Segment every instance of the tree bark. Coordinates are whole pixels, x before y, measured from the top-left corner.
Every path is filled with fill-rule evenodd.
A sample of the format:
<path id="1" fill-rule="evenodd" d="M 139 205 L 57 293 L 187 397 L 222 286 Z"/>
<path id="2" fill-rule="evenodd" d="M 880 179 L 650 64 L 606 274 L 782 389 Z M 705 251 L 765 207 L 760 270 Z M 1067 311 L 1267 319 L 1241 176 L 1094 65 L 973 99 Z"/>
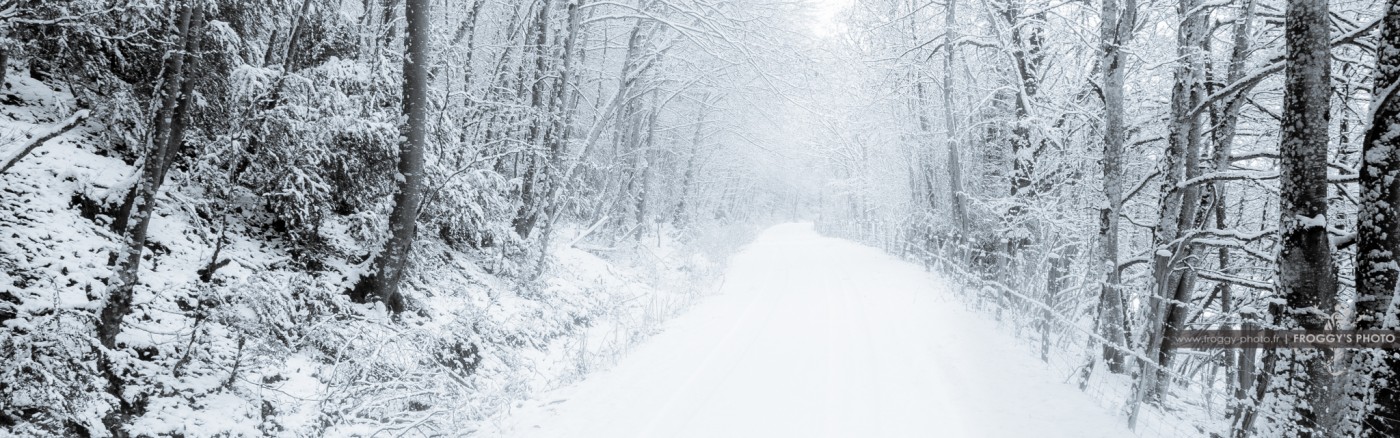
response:
<path id="1" fill-rule="evenodd" d="M 1337 281 L 1327 229 L 1327 164 L 1330 112 L 1330 26 L 1327 0 L 1288 0 L 1286 10 L 1285 39 L 1287 43 L 1280 153 L 1281 188 L 1279 228 L 1281 233 L 1275 290 L 1285 301 L 1273 315 L 1280 328 L 1319 330 L 1329 328 L 1336 301 Z M 1291 410 L 1293 423 L 1287 427 L 1299 437 L 1329 436 L 1332 382 L 1326 363 L 1334 354 L 1329 350 L 1280 350 L 1277 373 L 1271 381 L 1270 391 L 1279 411 Z"/>
<path id="2" fill-rule="evenodd" d="M 566 9 L 567 25 L 562 56 L 563 61 L 557 72 L 558 78 L 551 99 L 550 108 L 555 112 L 564 113 L 553 118 L 554 125 L 548 132 L 545 140 L 547 157 L 542 179 L 544 186 L 543 208 L 545 219 L 540 239 L 542 248 L 548 248 L 562 204 L 558 194 L 569 176 L 563 174 L 568 141 L 573 135 L 573 128 L 578 99 L 574 82 L 576 57 L 580 56 L 575 53 L 581 25 L 580 4 L 583 0 L 567 0 Z M 544 272 L 546 251 L 540 251 L 540 261 L 533 275 L 537 277 Z"/>
<path id="3" fill-rule="evenodd" d="M 673 219 L 678 229 L 684 229 L 689 223 L 691 219 L 688 202 L 691 195 L 692 187 L 698 165 L 699 155 L 704 138 L 704 130 L 710 105 L 710 97 L 708 93 L 699 100 L 700 104 L 696 118 L 696 127 L 691 141 L 690 150 L 687 156 Z"/>
<path id="4" fill-rule="evenodd" d="M 1387 314 L 1394 302 L 1400 258 L 1400 219 L 1396 215 L 1400 200 L 1400 97 L 1395 96 L 1400 83 L 1400 3 L 1389 2 L 1385 9 L 1377 51 L 1371 124 L 1365 135 L 1362 147 L 1362 168 L 1359 176 L 1360 196 L 1357 220 L 1357 253 L 1355 265 L 1357 296 L 1357 329 L 1397 328 L 1394 321 L 1386 321 Z M 1370 350 L 1380 355 L 1380 363 L 1371 363 L 1370 379 L 1373 401 L 1362 421 L 1363 433 L 1370 437 L 1391 437 L 1400 435 L 1400 384 L 1394 383 L 1400 375 L 1400 359 L 1394 351 Z"/>
<path id="5" fill-rule="evenodd" d="M 526 172 L 522 179 L 521 198 L 522 203 L 513 224 L 517 234 L 523 238 L 528 237 L 538 220 L 540 209 L 540 194 L 536 186 L 549 183 L 538 180 L 543 172 L 542 168 L 548 166 L 549 154 L 542 151 L 541 143 L 547 142 L 548 132 L 554 123 L 548 119 L 553 116 L 553 111 L 545 106 L 547 63 L 548 51 L 549 21 L 553 0 L 543 0 L 535 21 L 534 30 L 535 79 L 531 87 L 530 107 L 540 111 L 542 116 L 530 124 L 526 141 L 529 148 L 526 158 L 528 163 Z"/>
<path id="6" fill-rule="evenodd" d="M 373 294 L 393 313 L 399 313 L 406 309 L 406 301 L 399 288 L 416 234 L 416 223 L 423 195 L 424 167 L 427 127 L 428 58 L 430 41 L 429 0 L 405 0 L 406 31 L 402 112 L 407 117 L 402 129 L 405 139 L 400 149 L 398 167 L 398 190 L 395 196 L 395 204 L 389 219 L 389 237 L 375 262 L 374 272 L 369 280 Z"/>
<path id="7" fill-rule="evenodd" d="M 183 47 L 169 52 L 165 67 L 167 75 L 162 88 L 162 106 L 158 111 L 151 135 L 151 140 L 142 172 L 128 199 L 120 232 L 126 245 L 116 260 L 116 274 L 97 324 L 98 339 L 105 348 L 113 349 L 117 348 L 116 339 L 126 314 L 130 313 L 132 296 L 138 277 L 141 260 L 147 238 L 147 233 L 159 191 L 169 165 L 170 150 L 181 144 L 184 123 L 183 116 L 187 111 L 187 104 L 181 103 L 190 97 L 181 95 L 182 90 L 189 90 L 192 85 L 184 76 L 187 55 L 198 49 L 197 30 L 203 27 L 203 6 L 186 4 L 182 9 L 179 28 Z"/>
<path id="8" fill-rule="evenodd" d="M 1239 420 L 1255 407 L 1256 401 L 1251 398 L 1257 349 L 1227 350 L 1226 361 L 1236 366 L 1226 368 L 1231 377 L 1226 379 L 1234 388 L 1233 399 L 1230 403 L 1229 414 L 1233 424 L 1239 424 Z M 1238 96 L 1214 111 L 1215 129 L 1212 136 L 1214 147 L 1212 160 L 1214 171 L 1228 171 L 1240 111 L 1246 99 Z M 1245 0 L 1241 11 L 1234 24 L 1232 49 L 1225 83 L 1235 83 L 1245 76 L 1245 67 L 1251 48 L 1250 34 L 1253 24 L 1256 4 L 1255 0 Z M 1210 188 L 1211 194 L 1215 199 L 1213 210 L 1216 229 L 1227 229 L 1226 203 L 1227 191 L 1223 182 L 1215 182 Z M 1228 315 L 1235 311 L 1233 291 L 1230 282 L 1217 282 L 1214 293 L 1219 296 L 1221 312 Z M 1233 270 L 1229 248 L 1221 247 L 1217 249 L 1217 263 L 1222 272 L 1229 273 Z M 1239 317 L 1246 322 L 1241 324 L 1240 329 L 1253 328 L 1255 315 L 1243 315 Z"/>
<path id="9" fill-rule="evenodd" d="M 919 128 L 914 146 L 916 151 L 912 165 L 916 166 L 920 170 L 916 176 L 921 183 L 912 188 L 918 197 L 923 198 L 916 200 L 921 203 L 930 211 L 935 211 L 938 207 L 934 170 L 931 147 L 932 127 L 927 113 L 928 109 L 926 86 L 923 81 L 923 73 L 917 70 L 913 72 L 915 91 L 911 108 L 915 115 Z"/>
<path id="10" fill-rule="evenodd" d="M 1174 73 L 1174 84 L 1171 96 L 1171 117 L 1168 144 L 1160 166 L 1162 195 L 1157 222 L 1153 228 L 1151 302 L 1147 322 L 1148 326 L 1145 354 L 1153 358 L 1155 364 L 1141 360 L 1136 392 L 1130 414 L 1130 424 L 1135 424 L 1141 402 L 1157 400 L 1166 383 L 1170 338 L 1178 328 L 1181 312 L 1179 304 L 1189 291 L 1182 288 L 1183 273 L 1178 269 L 1189 254 L 1190 244 L 1179 239 L 1185 227 L 1195 219 L 1194 211 L 1198 202 L 1196 190 L 1179 188 L 1179 183 L 1199 173 L 1199 119 L 1191 110 L 1200 98 L 1199 87 L 1202 81 L 1201 43 L 1205 36 L 1205 18 L 1201 12 L 1200 0 L 1181 0 L 1177 5 L 1177 11 L 1182 23 L 1177 32 L 1177 52 L 1179 60 Z"/>
<path id="11" fill-rule="evenodd" d="M 1023 202 L 1035 196 L 1032 181 L 1034 173 L 1034 160 L 1038 142 L 1031 121 L 1031 106 L 1039 91 L 1040 71 L 1044 59 L 1043 42 L 1043 28 L 1046 13 L 1042 11 L 1022 18 L 1023 0 L 1011 0 L 1001 13 L 1012 29 L 1012 53 L 1019 83 L 1014 102 L 1014 114 L 1016 118 L 1012 128 L 1011 149 L 1011 181 L 1010 193 L 1014 203 L 1007 216 L 1015 230 L 1008 240 L 1008 253 L 1012 254 L 1030 243 L 1029 231 L 1019 221 L 1024 212 Z"/>
<path id="12" fill-rule="evenodd" d="M 956 24 L 956 0 L 946 0 L 945 28 L 946 42 L 943 63 L 943 84 L 942 97 L 944 108 L 947 142 L 949 185 L 956 224 L 961 237 L 966 236 L 968 223 L 965 195 L 963 191 L 960 146 L 959 141 L 961 137 L 956 116 L 953 112 L 953 85 L 954 65 L 958 36 Z"/>
<path id="13" fill-rule="evenodd" d="M 1124 94 L 1126 58 L 1122 47 L 1131 40 L 1137 12 L 1136 0 L 1123 0 L 1120 8 L 1118 0 L 1104 0 L 1101 21 L 1102 58 L 1100 62 L 1105 112 L 1103 168 L 1105 203 L 1100 210 L 1100 238 L 1102 263 L 1106 272 L 1099 299 L 1099 318 L 1097 322 L 1099 333 L 1111 343 L 1102 346 L 1102 356 L 1111 373 L 1122 373 L 1125 369 L 1123 348 L 1127 347 L 1124 307 L 1121 292 L 1121 272 L 1118 268 L 1118 240 L 1123 200 L 1123 186 L 1122 156 L 1126 140 Z"/>
<path id="14" fill-rule="evenodd" d="M 5 85 L 5 80 L 7 76 L 9 48 L 0 46 L 0 92 L 3 92 Z"/>
<path id="15" fill-rule="evenodd" d="M 178 49 L 169 51 L 165 64 L 165 82 L 161 88 L 162 103 L 152 129 L 151 138 L 140 177 L 128 196 L 122 212 L 122 225 L 118 230 L 124 241 L 124 247 L 113 261 L 115 274 L 109 287 L 107 298 L 95 324 L 98 340 L 108 351 L 118 349 L 116 338 L 121 332 L 124 319 L 131 311 L 134 292 L 158 193 L 174 155 L 171 151 L 178 148 L 183 141 L 183 134 L 191 98 L 193 83 L 184 73 L 188 57 L 199 50 L 199 31 L 203 28 L 204 8 L 198 1 L 191 1 L 182 6 L 178 29 L 182 46 Z M 107 392 L 118 400 L 118 405 L 104 416 L 103 422 L 113 436 L 124 437 L 128 435 L 124 428 L 131 418 L 141 414 L 141 403 L 128 398 L 125 380 L 107 353 L 98 360 L 98 367 L 108 380 Z"/>
<path id="16" fill-rule="evenodd" d="M 1162 166 L 1162 200 L 1153 240 L 1153 310 L 1149 322 L 1153 325 L 1147 353 L 1156 357 L 1154 377 L 1144 375 L 1148 390 L 1146 399 L 1155 400 L 1166 385 L 1166 370 L 1170 363 L 1170 344 L 1184 317 L 1183 302 L 1188 301 L 1191 290 L 1182 285 L 1186 273 L 1180 267 L 1190 255 L 1191 245 L 1181 237 L 1195 220 L 1200 195 L 1195 185 L 1180 189 L 1179 182 L 1199 175 L 1200 129 L 1199 117 L 1190 111 L 1200 99 L 1203 80 L 1203 52 L 1200 47 L 1205 37 L 1206 17 L 1202 13 L 1199 0 L 1181 0 L 1177 9 L 1183 23 L 1177 32 L 1178 55 L 1181 59 L 1174 72 L 1175 79 L 1171 99 L 1172 118 L 1168 146 Z"/>
<path id="17" fill-rule="evenodd" d="M 303 0 L 296 17 L 294 19 L 290 30 L 288 34 L 288 40 L 281 60 L 283 71 L 288 72 L 294 71 L 298 68 L 295 64 L 299 41 L 303 33 L 303 22 L 306 20 L 312 3 L 311 0 Z"/>
<path id="18" fill-rule="evenodd" d="M 1052 334 L 1056 325 L 1052 322 L 1055 318 L 1051 310 L 1057 308 L 1062 291 L 1066 289 L 1069 283 L 1070 259 L 1075 256 L 1077 251 L 1072 247 L 1068 247 L 1062 252 L 1052 247 L 1048 249 L 1049 267 L 1046 279 L 1045 308 L 1041 309 L 1040 320 L 1040 338 L 1041 346 L 1040 355 L 1043 362 L 1048 363 L 1052 344 Z"/>

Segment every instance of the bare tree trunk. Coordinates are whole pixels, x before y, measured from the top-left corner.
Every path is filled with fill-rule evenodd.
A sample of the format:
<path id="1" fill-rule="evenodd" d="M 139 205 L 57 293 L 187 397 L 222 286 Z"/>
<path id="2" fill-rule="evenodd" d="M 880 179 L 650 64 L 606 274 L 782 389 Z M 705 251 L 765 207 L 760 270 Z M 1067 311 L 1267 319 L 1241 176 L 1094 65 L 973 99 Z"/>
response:
<path id="1" fill-rule="evenodd" d="M 296 70 L 295 60 L 297 53 L 297 45 L 303 33 L 303 23 L 307 18 L 312 2 L 311 0 L 303 0 L 302 4 L 289 32 L 289 37 L 281 61 L 283 67 L 283 71 L 288 72 Z"/>
<path id="2" fill-rule="evenodd" d="M 1051 309 L 1057 308 L 1061 293 L 1066 287 L 1069 280 L 1070 259 L 1075 256 L 1077 251 L 1072 247 L 1067 247 L 1062 253 L 1052 245 L 1049 249 L 1049 267 L 1046 279 L 1046 287 L 1045 302 L 1047 308 L 1041 309 L 1040 339 L 1041 343 L 1040 355 L 1043 362 L 1050 363 L 1049 355 L 1052 343 L 1051 338 L 1055 324 L 1053 323 L 1054 315 Z M 1052 240 L 1051 245 L 1056 244 Z"/>
<path id="3" fill-rule="evenodd" d="M 563 61 L 558 70 L 558 77 L 550 105 L 551 111 L 564 113 L 553 118 L 554 124 L 547 134 L 546 141 L 547 164 L 543 171 L 542 181 L 545 185 L 544 191 L 543 208 L 545 220 L 541 234 L 541 247 L 548 248 L 562 203 L 559 197 L 560 188 L 567 183 L 568 175 L 563 175 L 568 140 L 572 137 L 574 120 L 578 101 L 574 81 L 576 57 L 575 53 L 581 19 L 579 12 L 580 3 L 584 0 L 568 0 L 566 8 L 567 24 L 565 40 L 562 55 Z M 534 277 L 544 273 L 546 251 L 541 251 Z"/>
<path id="4" fill-rule="evenodd" d="M 930 210 L 937 210 L 937 193 L 934 189 L 935 183 L 934 166 L 931 159 L 932 154 L 930 150 L 932 146 L 929 140 L 932 136 L 932 127 L 927 111 L 926 85 L 924 84 L 922 72 L 914 71 L 915 93 L 912 106 L 919 126 L 918 139 L 914 142 L 916 151 L 913 165 L 920 169 L 917 178 L 923 183 L 914 186 L 914 193 L 923 195 L 917 200 Z"/>
<path id="5" fill-rule="evenodd" d="M 1190 249 L 1189 242 L 1179 241 L 1184 227 L 1193 222 L 1198 201 L 1196 190 L 1179 188 L 1179 183 L 1199 172 L 1199 120 L 1192 110 L 1198 101 L 1202 70 L 1200 46 L 1205 34 L 1205 18 L 1201 13 L 1199 0 L 1181 0 L 1176 7 L 1182 23 L 1177 33 L 1178 55 L 1180 59 L 1174 73 L 1175 79 L 1171 97 L 1171 119 L 1168 146 L 1160 167 L 1162 176 L 1162 195 L 1157 222 L 1153 231 L 1151 305 L 1147 321 L 1148 327 L 1145 353 L 1153 357 L 1155 364 L 1139 360 L 1140 369 L 1129 421 L 1135 426 L 1140 403 L 1156 400 L 1167 383 L 1165 377 L 1169 359 L 1169 340 L 1177 327 L 1181 312 L 1177 304 L 1183 296 L 1191 291 L 1181 288 L 1182 272 L 1178 269 L 1186 258 Z"/>
<path id="6" fill-rule="evenodd" d="M 1010 194 L 1015 202 L 1008 213 L 1008 219 L 1013 223 L 1018 222 L 1025 212 L 1022 203 L 1035 196 L 1032 181 L 1034 173 L 1034 156 L 1039 142 L 1031 124 L 1031 106 L 1039 91 L 1041 66 L 1044 58 L 1043 47 L 1043 29 L 1045 14 L 1042 10 L 1027 17 L 1021 17 L 1023 9 L 1023 0 L 1013 0 L 1008 2 L 1002 14 L 1011 27 L 1012 37 L 1012 52 L 1019 82 L 1014 104 L 1016 121 L 1012 127 L 1011 156 L 1012 168 Z M 1030 243 L 1029 231 L 1024 235 L 1011 236 L 1008 240 L 1008 254 L 1013 254 Z"/>
<path id="7" fill-rule="evenodd" d="M 9 51 L 8 47 L 0 46 L 0 92 L 3 92 L 8 68 L 8 57 Z"/>
<path id="8" fill-rule="evenodd" d="M 139 270 L 158 193 L 174 155 L 171 151 L 178 148 L 183 141 L 184 127 L 188 116 L 193 84 L 184 74 L 188 57 L 199 50 L 199 31 L 203 28 L 204 7 L 197 2 L 188 2 L 181 9 L 179 31 L 182 47 L 168 52 L 165 66 L 166 75 L 161 94 L 163 101 L 154 124 L 144 166 L 140 178 L 128 197 L 122 229 L 118 229 L 125 245 L 115 262 L 115 276 L 109 288 L 107 300 L 96 322 L 98 341 L 108 350 L 118 349 L 116 338 L 121 332 L 125 317 L 131 312 L 134 290 L 139 278 Z M 123 437 L 128 435 L 123 427 L 131 417 L 141 414 L 141 403 L 128 399 L 124 379 L 106 354 L 99 361 L 99 367 L 108 380 L 108 392 L 118 400 L 118 406 L 107 413 L 103 422 L 114 436 Z"/>
<path id="9" fill-rule="evenodd" d="M 946 126 L 949 181 L 949 190 L 951 194 L 955 220 L 961 238 L 967 235 L 968 220 L 965 196 L 963 192 L 960 147 L 961 134 L 957 122 L 957 118 L 953 111 L 953 97 L 952 93 L 954 69 L 958 34 L 956 24 L 956 0 L 946 0 L 945 29 L 946 41 L 943 63 L 943 89 L 942 93 Z"/>
<path id="10" fill-rule="evenodd" d="M 183 46 L 178 50 L 171 50 L 167 57 L 165 69 L 167 73 L 162 92 L 162 106 L 158 111 L 141 176 L 132 191 L 121 231 L 125 246 L 116 262 L 116 276 L 110 287 L 109 294 L 97 325 L 99 341 L 108 349 L 116 348 L 116 336 L 120 333 L 123 319 L 130 311 L 132 295 L 138 279 L 139 268 L 147 237 L 147 233 L 160 187 L 163 183 L 168 165 L 169 150 L 181 143 L 184 121 L 181 116 L 187 113 L 187 96 L 181 96 L 181 90 L 188 90 L 193 82 L 185 79 L 184 72 L 187 54 L 197 50 L 198 37 L 195 33 L 203 26 L 203 6 L 186 4 L 182 9 L 179 30 Z"/>
<path id="11" fill-rule="evenodd" d="M 539 218 L 541 193 L 537 193 L 536 184 L 548 184 L 538 180 L 543 168 L 548 166 L 548 154 L 542 151 L 541 144 L 549 136 L 548 132 L 553 124 L 548 118 L 555 114 L 550 108 L 545 108 L 545 92 L 547 69 L 549 21 L 553 0 L 544 0 L 540 8 L 534 24 L 535 43 L 535 79 L 531 87 L 530 107 L 539 111 L 542 115 L 530 124 L 526 141 L 529 148 L 526 155 L 527 169 L 522 181 L 521 196 L 522 204 L 513 224 L 517 234 L 524 238 L 529 236 Z"/>
<path id="12" fill-rule="evenodd" d="M 1330 111 L 1330 26 L 1327 0 L 1288 0 L 1286 12 L 1285 39 L 1287 43 L 1280 153 L 1280 246 L 1275 290 L 1285 301 L 1273 315 L 1281 329 L 1327 329 L 1337 300 L 1337 280 L 1327 228 L 1327 164 Z M 1280 350 L 1276 373 L 1269 389 L 1277 413 L 1292 412 L 1291 433 L 1301 437 L 1328 436 L 1331 419 L 1333 379 L 1325 364 L 1334 354 L 1329 350 Z"/>
<path id="13" fill-rule="evenodd" d="M 1234 390 L 1228 414 L 1234 424 L 1239 424 L 1239 420 L 1258 402 L 1250 397 L 1252 386 L 1257 349 L 1227 350 L 1226 362 L 1234 365 L 1225 369 L 1232 378 L 1226 378 Z M 1223 171 L 1229 168 L 1240 110 L 1246 100 L 1241 96 L 1237 96 L 1215 111 L 1215 129 L 1212 136 L 1213 148 L 1213 167 L 1215 171 Z M 1234 24 L 1232 49 L 1225 84 L 1235 83 L 1244 77 L 1245 65 L 1251 49 L 1250 35 L 1255 13 L 1255 0 L 1245 0 L 1241 11 Z M 1210 188 L 1211 196 L 1215 198 L 1213 210 L 1216 229 L 1227 229 L 1226 205 L 1227 195 L 1224 182 L 1216 182 Z M 1228 315 L 1235 311 L 1233 291 L 1229 282 L 1217 282 L 1214 293 L 1220 298 L 1221 313 Z M 1230 273 L 1233 269 L 1229 249 L 1223 246 L 1217 249 L 1217 263 L 1222 272 Z M 1241 329 L 1255 328 L 1253 321 L 1241 324 Z M 1258 315 L 1240 315 L 1242 320 L 1250 321 Z"/>
<path id="14" fill-rule="evenodd" d="M 636 196 L 635 218 L 637 224 L 634 237 L 639 240 L 648 232 L 648 218 L 650 214 L 650 199 L 653 187 L 653 168 L 654 160 L 653 155 L 658 113 L 660 109 L 658 105 L 657 89 L 652 89 L 650 98 L 649 109 L 642 121 L 645 126 L 645 135 L 639 144 L 640 148 L 634 151 L 637 155 L 637 169 L 640 182 Z"/>
<path id="15" fill-rule="evenodd" d="M 1396 95 L 1400 82 L 1400 4 L 1392 1 L 1387 4 L 1378 41 L 1371 126 L 1367 130 L 1362 148 L 1362 168 L 1360 174 L 1360 210 L 1357 217 L 1357 256 L 1355 266 L 1357 296 L 1357 324 L 1359 329 L 1396 328 L 1393 323 L 1387 325 L 1385 319 L 1394 302 L 1397 280 L 1397 265 L 1400 261 L 1400 219 L 1395 216 L 1400 202 L 1400 122 L 1400 99 Z M 1363 432 L 1369 437 L 1391 437 L 1400 435 L 1400 385 L 1395 381 L 1400 375 L 1400 359 L 1394 351 L 1369 350 L 1369 355 L 1380 354 L 1379 364 L 1372 361 L 1369 375 L 1373 393 L 1370 408 L 1362 420 Z"/>
<path id="16" fill-rule="evenodd" d="M 911 171 L 910 189 L 913 194 L 915 203 L 924 207 L 923 211 L 933 212 L 938 210 L 938 195 L 935 170 L 933 147 L 931 140 L 933 133 L 932 123 L 929 116 L 929 103 L 924 65 L 920 62 L 909 66 L 908 73 L 913 81 L 914 93 L 908 100 L 909 111 L 914 117 L 918 130 L 914 136 L 912 157 L 909 163 Z M 917 46 L 921 43 L 920 26 L 921 18 L 918 13 L 919 8 L 917 0 L 904 0 L 890 5 L 892 11 L 907 11 L 898 13 L 906 15 L 907 26 L 904 43 Z M 932 52 L 925 55 L 921 49 L 918 58 L 932 57 Z M 951 44 L 945 42 L 945 49 L 952 48 Z"/>
<path id="17" fill-rule="evenodd" d="M 395 196 L 395 204 L 389 219 L 389 238 L 375 262 L 373 274 L 369 279 L 369 290 L 393 313 L 405 311 L 406 301 L 399 288 L 416 234 L 416 223 L 423 197 L 424 163 L 427 129 L 429 45 L 430 31 L 429 0 L 405 0 L 406 31 L 403 96 L 402 108 L 407 120 L 402 129 L 405 139 L 400 149 L 398 167 L 398 190 Z M 368 299 L 363 293 L 358 298 Z"/>
<path id="18" fill-rule="evenodd" d="M 1395 252 L 1400 246 L 1400 219 L 1392 212 L 1400 202 L 1400 148 L 1400 126 L 1395 122 L 1400 114 L 1400 99 L 1395 98 L 1396 84 L 1400 82 L 1400 4 L 1387 5 L 1378 47 L 1371 123 L 1363 144 L 1363 168 L 1359 176 L 1360 190 L 1360 209 L 1357 219 L 1358 224 L 1356 273 L 1358 298 L 1357 303 L 1357 328 L 1374 329 L 1383 327 L 1385 315 L 1393 300 L 1397 276 L 1395 262 L 1400 255 Z"/>
<path id="19" fill-rule="evenodd" d="M 1102 263 L 1106 272 L 1099 299 L 1099 315 L 1097 323 L 1100 334 L 1110 342 L 1102 347 L 1102 356 L 1111 373 L 1121 373 L 1125 371 L 1124 355 L 1127 344 L 1124 308 L 1121 291 L 1121 274 L 1118 268 L 1118 240 L 1123 201 L 1123 179 L 1122 162 L 1126 132 L 1124 124 L 1124 107 L 1125 57 L 1122 47 L 1131 40 L 1137 12 L 1136 0 L 1123 0 L 1121 10 L 1117 0 L 1104 0 L 1101 21 L 1102 57 L 1100 61 L 1105 107 L 1104 147 L 1103 162 L 1105 203 L 1100 210 L 1100 236 Z"/>
<path id="20" fill-rule="evenodd" d="M 704 129 L 706 125 L 706 118 L 710 102 L 710 95 L 706 94 L 699 100 L 701 106 L 696 117 L 696 126 L 691 143 L 690 151 L 687 157 L 679 194 L 673 218 L 677 228 L 683 228 L 690 222 L 690 215 L 688 211 L 688 204 L 692 189 L 695 173 L 697 169 L 699 155 L 704 138 Z"/>

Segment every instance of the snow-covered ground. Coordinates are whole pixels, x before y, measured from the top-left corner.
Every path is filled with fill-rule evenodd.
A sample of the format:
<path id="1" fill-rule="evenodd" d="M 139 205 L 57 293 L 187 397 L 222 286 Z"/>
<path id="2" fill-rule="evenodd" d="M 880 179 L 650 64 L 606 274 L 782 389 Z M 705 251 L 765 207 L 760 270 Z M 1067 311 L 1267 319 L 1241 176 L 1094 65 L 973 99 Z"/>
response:
<path id="1" fill-rule="evenodd" d="M 915 266 L 856 243 L 819 236 L 808 223 L 774 226 L 732 259 L 720 293 L 666 324 L 664 330 L 607 371 L 516 406 L 488 435 L 511 437 L 1118 437 L 1132 434 L 1118 420 L 1050 372 L 991 323 L 963 310 L 938 279 Z"/>

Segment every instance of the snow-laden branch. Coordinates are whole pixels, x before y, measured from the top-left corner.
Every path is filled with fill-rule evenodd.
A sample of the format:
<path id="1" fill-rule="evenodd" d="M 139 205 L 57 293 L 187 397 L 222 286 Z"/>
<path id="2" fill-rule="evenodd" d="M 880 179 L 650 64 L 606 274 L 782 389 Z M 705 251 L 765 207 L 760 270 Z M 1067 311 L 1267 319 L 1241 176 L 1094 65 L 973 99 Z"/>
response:
<path id="1" fill-rule="evenodd" d="M 5 153 L 8 157 L 1 160 L 4 164 L 0 166 L 0 174 L 3 174 L 25 156 L 41 145 L 73 128 L 87 118 L 89 114 L 89 110 L 80 110 L 62 122 L 39 131 L 26 133 L 27 139 L 16 143 L 6 149 L 14 151 Z"/>
<path id="2" fill-rule="evenodd" d="M 1209 173 L 1189 179 L 1178 184 L 1178 188 L 1182 189 L 1192 186 L 1221 181 L 1248 180 L 1270 180 L 1279 178 L 1279 173 L 1275 171 L 1237 170 L 1229 170 Z M 1346 173 L 1329 173 L 1326 180 L 1331 183 L 1353 183 L 1358 181 L 1359 175 L 1353 171 Z"/>
<path id="3" fill-rule="evenodd" d="M 1194 117 L 1199 115 L 1216 102 L 1228 98 L 1237 94 L 1246 92 L 1267 78 L 1284 70 L 1287 61 L 1280 56 L 1276 58 L 1264 67 L 1250 75 L 1243 78 L 1206 97 L 1201 103 L 1191 110 L 1190 115 Z M 1365 24 L 1333 38 L 1330 43 L 1332 47 L 1354 43 L 1358 39 L 1377 27 L 1380 22 L 1380 16 Z"/>
<path id="4" fill-rule="evenodd" d="M 1227 275 L 1219 272 L 1200 269 L 1196 269 L 1195 274 L 1200 278 L 1220 283 L 1224 283 L 1232 285 L 1267 291 L 1274 291 L 1273 285 L 1269 283 Z"/>
<path id="5" fill-rule="evenodd" d="M 1152 180 L 1160 175 L 1160 169 L 1154 169 L 1153 172 L 1146 176 L 1138 183 L 1126 194 L 1122 198 L 1122 202 L 1125 203 L 1132 199 L 1140 193 Z"/>
<path id="6" fill-rule="evenodd" d="M 1277 228 L 1269 228 L 1256 231 L 1243 231 L 1236 229 L 1203 229 L 1193 230 L 1192 234 L 1200 236 L 1209 236 L 1221 238 L 1229 238 L 1238 240 L 1244 242 L 1249 242 L 1277 234 Z"/>

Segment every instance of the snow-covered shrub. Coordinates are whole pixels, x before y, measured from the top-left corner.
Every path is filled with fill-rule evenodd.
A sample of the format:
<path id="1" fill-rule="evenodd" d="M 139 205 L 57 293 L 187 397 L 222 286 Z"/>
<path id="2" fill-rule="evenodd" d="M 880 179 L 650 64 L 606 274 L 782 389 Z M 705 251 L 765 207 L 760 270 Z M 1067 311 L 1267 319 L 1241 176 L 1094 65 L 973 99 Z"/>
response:
<path id="1" fill-rule="evenodd" d="M 93 414 L 105 403 L 103 399 L 105 380 L 97 366 L 90 344 L 90 326 L 85 317 L 70 311 L 50 309 L 39 314 L 22 314 L 17 318 L 4 320 L 5 332 L 0 335 L 0 356 L 5 357 L 6 366 L 0 368 L 0 398 L 5 406 L 0 417 L 0 426 L 17 435 L 48 436 L 75 435 L 87 429 L 102 427 Z"/>
<path id="2" fill-rule="evenodd" d="M 379 79 L 367 66 L 353 61 L 334 60 L 292 75 L 271 69 L 246 67 L 235 70 L 232 82 L 235 106 L 243 107 L 242 119 L 246 121 L 225 137 L 215 158 L 225 160 L 223 167 L 234 169 L 234 181 L 260 196 L 275 219 L 274 227 L 284 230 L 296 242 L 318 242 L 322 237 L 319 232 L 327 217 L 333 214 L 344 216 L 375 210 L 382 205 L 394 184 L 393 165 L 399 134 L 396 115 L 377 106 Z"/>
<path id="3" fill-rule="evenodd" d="M 518 237 L 503 218 L 511 217 L 515 212 L 516 204 L 509 199 L 510 183 L 493 170 L 469 168 L 449 173 L 450 169 L 434 169 L 423 214 L 421 227 L 435 233 L 442 240 L 457 249 L 482 249 L 500 246 Z"/>

